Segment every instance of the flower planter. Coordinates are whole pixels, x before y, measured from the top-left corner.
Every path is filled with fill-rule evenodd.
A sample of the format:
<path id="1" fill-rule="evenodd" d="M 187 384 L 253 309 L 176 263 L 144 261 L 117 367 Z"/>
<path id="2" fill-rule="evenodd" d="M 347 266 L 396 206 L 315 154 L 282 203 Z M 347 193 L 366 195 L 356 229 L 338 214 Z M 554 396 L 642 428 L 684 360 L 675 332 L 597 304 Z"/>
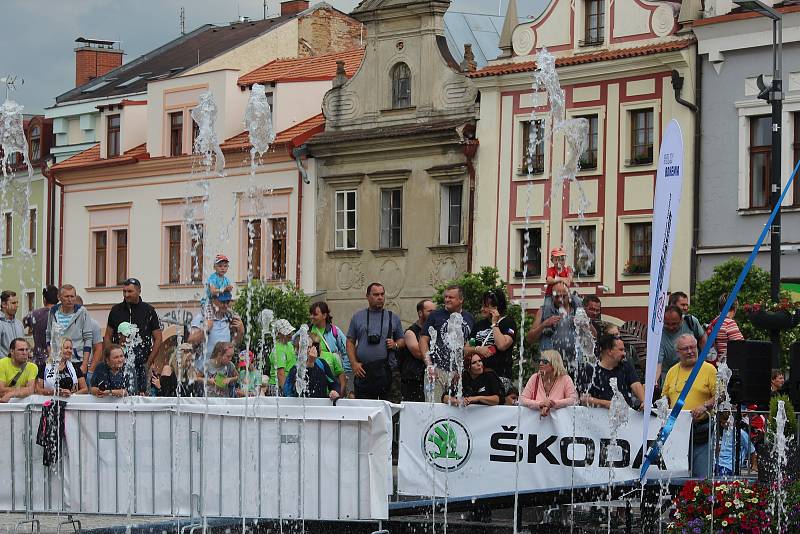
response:
<path id="1" fill-rule="evenodd" d="M 800 316 L 797 312 L 793 313 L 785 311 L 772 311 L 760 310 L 750 314 L 749 319 L 756 327 L 768 330 L 787 330 L 797 326 Z"/>

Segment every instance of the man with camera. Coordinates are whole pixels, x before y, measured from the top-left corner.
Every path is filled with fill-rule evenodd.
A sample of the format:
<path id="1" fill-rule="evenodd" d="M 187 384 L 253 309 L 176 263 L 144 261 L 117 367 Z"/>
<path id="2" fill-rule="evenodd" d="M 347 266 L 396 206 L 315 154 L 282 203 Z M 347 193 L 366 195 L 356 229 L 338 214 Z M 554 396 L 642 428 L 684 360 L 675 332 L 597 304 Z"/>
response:
<path id="1" fill-rule="evenodd" d="M 351 319 L 347 335 L 347 352 L 354 375 L 354 393 L 356 398 L 389 400 L 389 396 L 392 378 L 392 372 L 389 359 L 392 352 L 404 349 L 404 333 L 398 316 L 384 309 L 385 299 L 385 289 L 381 283 L 370 283 L 366 292 L 368 308 L 357 311 Z"/>
<path id="2" fill-rule="evenodd" d="M 238 346 L 244 336 L 245 330 L 244 325 L 239 315 L 229 309 L 232 298 L 231 292 L 224 291 L 211 297 L 211 317 L 206 317 L 208 313 L 204 307 L 192 320 L 188 342 L 195 346 L 200 345 L 205 342 L 205 347 L 201 347 L 200 354 L 195 363 L 195 367 L 199 372 L 203 372 L 205 364 L 210 358 L 215 346 L 219 342 L 233 343 L 234 346 Z"/>

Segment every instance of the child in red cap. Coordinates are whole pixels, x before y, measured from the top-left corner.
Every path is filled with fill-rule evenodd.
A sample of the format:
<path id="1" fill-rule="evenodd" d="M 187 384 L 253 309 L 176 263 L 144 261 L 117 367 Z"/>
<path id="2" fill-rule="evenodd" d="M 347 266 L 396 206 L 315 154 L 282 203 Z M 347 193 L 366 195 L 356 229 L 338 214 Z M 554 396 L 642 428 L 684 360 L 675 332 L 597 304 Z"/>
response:
<path id="1" fill-rule="evenodd" d="M 572 269 L 566 265 L 566 253 L 562 247 L 559 246 L 554 248 L 550 251 L 550 260 L 552 265 L 547 268 L 546 275 L 546 282 L 545 297 L 551 297 L 553 285 L 559 282 L 565 283 L 568 288 L 572 285 Z"/>

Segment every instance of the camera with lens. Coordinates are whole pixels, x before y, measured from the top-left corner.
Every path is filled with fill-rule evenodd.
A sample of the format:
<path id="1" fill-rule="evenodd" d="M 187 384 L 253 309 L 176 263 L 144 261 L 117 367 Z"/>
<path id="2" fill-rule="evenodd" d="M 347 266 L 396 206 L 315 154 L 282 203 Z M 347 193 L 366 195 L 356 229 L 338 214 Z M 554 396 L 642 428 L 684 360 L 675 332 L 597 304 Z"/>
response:
<path id="1" fill-rule="evenodd" d="M 379 334 L 370 334 L 367 339 L 368 343 L 371 345 L 376 345 L 380 343 L 381 339 L 381 335 Z"/>

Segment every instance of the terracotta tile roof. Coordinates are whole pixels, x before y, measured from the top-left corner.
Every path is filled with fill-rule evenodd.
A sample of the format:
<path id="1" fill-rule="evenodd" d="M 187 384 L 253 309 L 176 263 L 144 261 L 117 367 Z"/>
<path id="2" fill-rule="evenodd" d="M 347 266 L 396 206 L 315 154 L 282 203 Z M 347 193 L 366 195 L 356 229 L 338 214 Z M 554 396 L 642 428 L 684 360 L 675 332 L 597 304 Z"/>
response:
<path id="1" fill-rule="evenodd" d="M 296 124 L 289 128 L 278 133 L 272 146 L 287 144 L 293 147 L 301 146 L 309 137 L 324 131 L 325 119 L 322 113 Z M 249 139 L 249 133 L 245 131 L 227 140 L 219 146 L 225 151 L 246 150 L 252 148 Z"/>
<path id="2" fill-rule="evenodd" d="M 100 145 L 99 143 L 51 167 L 53 171 L 60 171 L 78 168 L 86 168 L 121 165 L 138 161 L 144 159 L 149 159 L 149 155 L 147 152 L 146 143 L 134 147 L 119 156 L 105 159 L 100 159 Z"/>
<path id="3" fill-rule="evenodd" d="M 276 59 L 240 77 L 237 83 L 241 86 L 247 86 L 257 83 L 271 83 L 283 81 L 310 81 L 331 80 L 336 76 L 337 61 L 341 60 L 345 61 L 345 70 L 348 78 L 353 76 L 360 66 L 364 55 L 364 47 L 343 52 L 308 58 Z"/>
<path id="4" fill-rule="evenodd" d="M 684 49 L 694 43 L 694 39 L 686 39 L 682 40 L 655 44 L 638 47 L 612 50 L 580 55 L 561 57 L 556 58 L 556 66 L 560 67 L 576 65 L 657 54 Z M 497 64 L 486 67 L 477 71 L 465 74 L 471 78 L 478 78 L 525 72 L 533 72 L 536 67 L 535 60 L 526 62 Z"/>

